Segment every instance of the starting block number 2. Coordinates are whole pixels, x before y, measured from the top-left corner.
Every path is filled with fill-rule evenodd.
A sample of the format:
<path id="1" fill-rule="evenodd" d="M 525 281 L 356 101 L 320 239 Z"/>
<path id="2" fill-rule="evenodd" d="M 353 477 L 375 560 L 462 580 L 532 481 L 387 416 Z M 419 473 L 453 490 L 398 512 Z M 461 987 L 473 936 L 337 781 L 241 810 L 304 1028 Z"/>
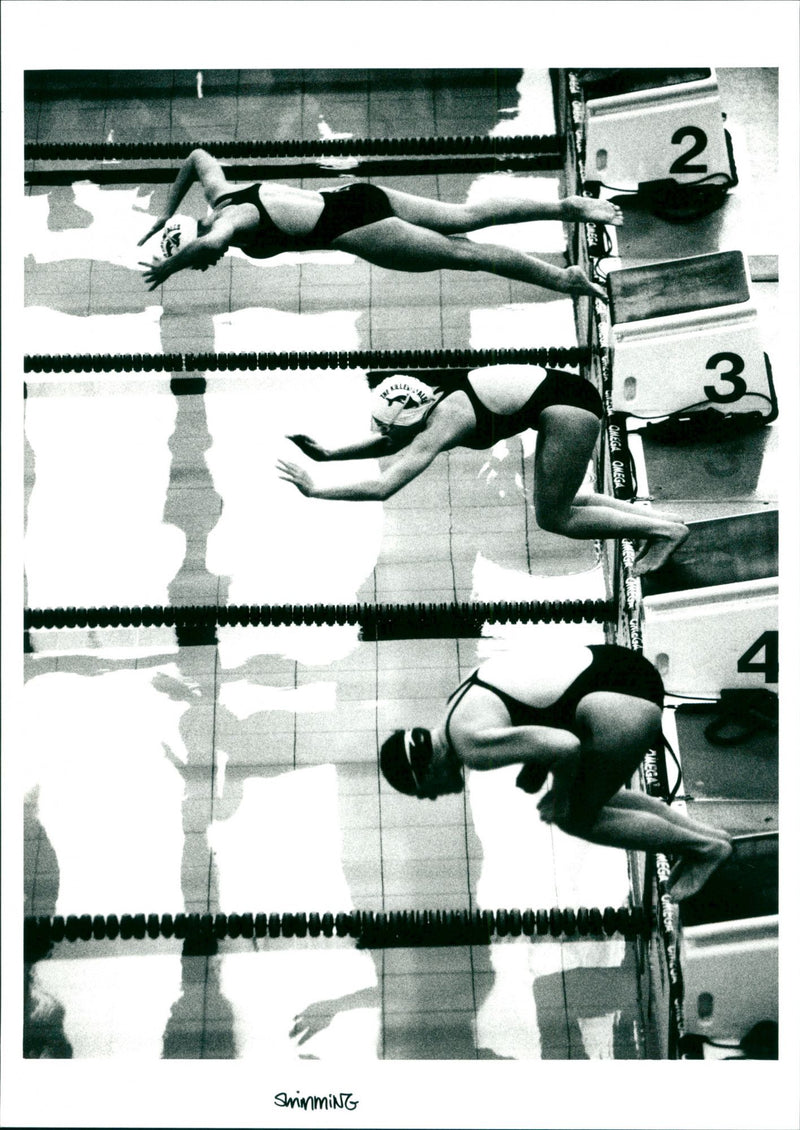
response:
<path id="1" fill-rule="evenodd" d="M 671 144 L 679 145 L 687 138 L 691 138 L 693 143 L 690 148 L 680 155 L 669 168 L 670 173 L 684 174 L 699 173 L 708 173 L 708 164 L 689 164 L 690 161 L 706 149 L 708 141 L 705 131 L 695 126 L 684 126 L 675 131 L 671 138 Z"/>
<path id="2" fill-rule="evenodd" d="M 778 632 L 774 630 L 769 630 L 762 633 L 758 638 L 740 657 L 737 664 L 737 672 L 742 673 L 763 673 L 765 683 L 778 683 L 779 660 L 778 655 Z M 762 652 L 764 661 L 755 661 Z"/>

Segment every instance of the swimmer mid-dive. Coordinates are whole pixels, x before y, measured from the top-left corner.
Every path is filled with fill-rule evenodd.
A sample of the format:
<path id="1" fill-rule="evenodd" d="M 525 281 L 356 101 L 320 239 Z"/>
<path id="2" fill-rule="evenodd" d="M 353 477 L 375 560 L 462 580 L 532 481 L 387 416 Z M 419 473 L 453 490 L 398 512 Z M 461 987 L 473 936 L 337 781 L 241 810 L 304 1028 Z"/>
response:
<path id="1" fill-rule="evenodd" d="M 449 204 L 362 182 L 316 191 L 268 182 L 232 186 L 219 162 L 203 149 L 196 149 L 186 158 L 170 191 L 165 210 L 139 242 L 138 247 L 165 227 L 193 182 L 199 181 L 212 212 L 197 225 L 197 234 L 173 254 L 146 265 L 143 278 L 152 291 L 174 273 L 185 268 L 204 269 L 217 262 L 231 245 L 253 258 L 267 258 L 282 252 L 332 249 L 352 253 L 378 266 L 400 271 L 421 272 L 445 269 L 487 272 L 571 295 L 588 295 L 606 300 L 605 290 L 590 280 L 580 266 L 558 267 L 511 248 L 470 241 L 458 236 L 490 226 L 541 220 L 622 224 L 622 212 L 615 204 L 575 195 L 553 202 L 496 198 L 474 203 Z"/>
<path id="2" fill-rule="evenodd" d="M 658 852 L 677 857 L 667 885 L 675 902 L 695 894 L 732 852 L 732 838 L 724 831 L 697 822 L 665 802 L 625 787 L 660 733 L 664 689 L 656 669 L 638 653 L 615 645 L 567 646 L 560 650 L 548 644 L 547 648 L 517 648 L 486 662 L 466 679 L 450 697 L 443 724 L 432 730 L 419 727 L 397 731 L 382 744 L 379 764 L 388 783 L 403 794 L 430 799 L 464 790 L 464 768 L 480 771 L 522 764 L 516 783 L 526 792 L 538 793 L 551 775 L 551 785 L 537 805 L 541 819 L 589 842 L 636 851 Z"/>
<path id="3" fill-rule="evenodd" d="M 364 439 L 340 448 L 325 448 L 306 435 L 288 436 L 313 461 L 342 460 L 386 457 L 377 475 L 345 485 L 327 486 L 317 482 L 308 469 L 283 458 L 278 461 L 280 476 L 310 498 L 357 500 L 385 500 L 422 473 L 438 454 L 458 446 L 484 450 L 531 427 L 537 431 L 534 471 L 534 510 L 541 529 L 577 540 L 631 538 L 639 543 L 633 572 L 640 574 L 657 569 L 688 536 L 688 527 L 675 515 L 663 515 L 599 493 L 579 493 L 599 434 L 603 403 L 593 385 L 575 374 L 542 369 L 536 366 L 502 366 L 472 371 L 463 386 L 443 393 L 410 376 L 389 377 L 373 391 L 373 431 Z"/>

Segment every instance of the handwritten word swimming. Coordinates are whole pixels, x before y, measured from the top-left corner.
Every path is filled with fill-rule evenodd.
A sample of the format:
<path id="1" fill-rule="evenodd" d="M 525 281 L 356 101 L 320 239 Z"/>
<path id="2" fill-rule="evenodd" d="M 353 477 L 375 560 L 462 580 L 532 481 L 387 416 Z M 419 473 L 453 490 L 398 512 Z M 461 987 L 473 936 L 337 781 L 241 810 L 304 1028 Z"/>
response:
<path id="1" fill-rule="evenodd" d="M 316 1096 L 312 1095 L 300 1097 L 291 1097 L 285 1092 L 279 1092 L 274 1097 L 274 1105 L 284 1108 L 292 1108 L 296 1107 L 313 1110 L 340 1109 L 354 1110 L 358 1105 L 358 1100 L 354 1099 L 351 1092 L 341 1092 L 337 1095 L 332 1093 L 325 1096 Z"/>

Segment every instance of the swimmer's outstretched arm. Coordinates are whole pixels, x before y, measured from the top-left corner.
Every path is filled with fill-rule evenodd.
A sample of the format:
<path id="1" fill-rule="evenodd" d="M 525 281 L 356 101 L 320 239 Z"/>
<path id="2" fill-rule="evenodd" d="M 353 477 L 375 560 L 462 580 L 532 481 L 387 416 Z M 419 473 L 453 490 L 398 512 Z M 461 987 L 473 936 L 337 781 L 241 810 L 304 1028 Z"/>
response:
<path id="1" fill-rule="evenodd" d="M 334 500 L 365 501 L 384 500 L 390 497 L 425 470 L 444 446 L 430 435 L 427 430 L 415 437 L 408 446 L 386 460 L 382 469 L 377 477 L 351 484 L 328 487 L 317 484 L 307 470 L 283 459 L 278 459 L 277 466 L 281 478 L 291 483 L 306 496 Z"/>
<path id="2" fill-rule="evenodd" d="M 166 259 L 155 258 L 150 264 L 139 263 L 147 269 L 142 273 L 149 290 L 154 290 L 170 276 L 178 271 L 188 268 L 204 270 L 218 261 L 229 247 L 236 230 L 232 223 L 224 217 L 215 222 L 210 232 L 189 242 L 174 255 Z"/>
<path id="3" fill-rule="evenodd" d="M 304 454 L 315 461 L 326 461 L 345 460 L 365 458 L 376 458 L 390 454 L 392 450 L 391 444 L 385 435 L 370 433 L 370 435 L 359 441 L 339 448 L 324 448 L 309 436 L 302 434 L 293 434 L 286 437 L 298 446 Z"/>
<path id="4" fill-rule="evenodd" d="M 220 163 L 203 149 L 194 149 L 184 161 L 170 190 L 164 212 L 156 221 L 144 237 L 136 244 L 141 247 L 150 237 L 163 228 L 166 223 L 174 214 L 192 184 L 197 180 L 201 183 L 206 199 L 210 203 L 225 191 L 228 184 Z"/>

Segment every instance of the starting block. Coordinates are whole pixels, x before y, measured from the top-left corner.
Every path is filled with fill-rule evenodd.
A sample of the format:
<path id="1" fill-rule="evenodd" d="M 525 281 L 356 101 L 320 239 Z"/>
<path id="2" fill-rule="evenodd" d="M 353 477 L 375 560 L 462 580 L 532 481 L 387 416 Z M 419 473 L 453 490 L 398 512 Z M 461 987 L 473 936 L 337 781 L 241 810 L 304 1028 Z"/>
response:
<path id="1" fill-rule="evenodd" d="M 660 569 L 642 577 L 642 637 L 644 654 L 660 671 L 667 693 L 691 698 L 718 697 L 723 689 L 745 688 L 778 690 L 778 510 L 767 510 L 689 523 L 690 535 Z"/>
<path id="2" fill-rule="evenodd" d="M 769 836 L 779 831 L 778 719 L 779 703 L 774 691 L 727 691 L 715 702 L 680 704 L 665 721 L 674 721 L 675 733 L 669 738 L 681 766 L 683 797 L 674 803 L 685 805 L 688 815 L 702 823 L 723 828 L 732 836 L 745 838 L 737 843 L 736 854 L 710 880 L 697 895 L 685 901 L 681 908 L 682 923 L 689 925 L 778 913 L 777 868 L 777 842 L 772 848 Z"/>
<path id="3" fill-rule="evenodd" d="M 608 189 L 636 191 L 640 185 L 669 179 L 682 186 L 725 176 L 730 184 L 736 181 L 735 168 L 725 130 L 716 75 L 712 69 L 684 73 L 686 82 L 680 72 L 653 72 L 656 78 L 648 80 L 646 71 L 616 72 L 612 80 L 583 78 L 582 82 L 585 98 L 585 180 L 597 180 Z"/>
<path id="4" fill-rule="evenodd" d="M 760 511 L 687 523 L 691 533 L 686 541 L 672 554 L 660 569 L 642 576 L 641 583 L 643 597 L 659 594 L 775 577 L 778 573 L 778 509 L 768 508 Z"/>
<path id="5" fill-rule="evenodd" d="M 778 684 L 778 578 L 768 578 L 649 596 L 642 600 L 642 637 L 644 655 L 659 669 L 667 694 L 692 698 L 715 698 L 726 688 L 765 688 L 776 692 Z"/>
<path id="6" fill-rule="evenodd" d="M 734 838 L 734 854 L 712 874 L 698 893 L 680 903 L 681 967 L 685 1032 L 690 1036 L 731 1041 L 743 1040 L 762 1021 L 777 1021 L 778 857 L 778 699 L 767 692 L 729 691 L 718 702 L 682 704 L 674 711 L 674 742 L 682 773 L 683 796 L 673 801 L 696 820 L 726 829 Z"/>
<path id="7" fill-rule="evenodd" d="M 640 417 L 653 418 L 714 408 L 718 413 L 757 413 L 765 423 L 776 416 L 776 402 L 769 362 L 762 343 L 757 310 L 751 298 L 749 273 L 745 256 L 739 250 L 610 271 L 608 277 L 611 328 L 612 376 L 611 403 L 614 411 Z"/>
<path id="8" fill-rule="evenodd" d="M 778 1022 L 778 919 L 776 915 L 684 928 L 682 932 L 681 965 L 683 992 L 684 1025 L 687 1033 L 705 1036 L 711 1039 L 740 1040 L 757 1024 L 766 1020 Z"/>

